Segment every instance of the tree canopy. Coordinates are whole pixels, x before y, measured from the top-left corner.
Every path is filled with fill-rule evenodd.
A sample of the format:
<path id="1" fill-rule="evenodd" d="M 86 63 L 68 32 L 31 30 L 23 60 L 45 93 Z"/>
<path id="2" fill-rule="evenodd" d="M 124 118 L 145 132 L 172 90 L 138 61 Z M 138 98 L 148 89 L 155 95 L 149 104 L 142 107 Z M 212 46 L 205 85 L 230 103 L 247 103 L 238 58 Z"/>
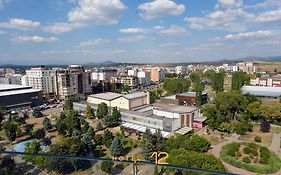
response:
<path id="1" fill-rule="evenodd" d="M 234 90 L 240 90 L 240 88 L 244 85 L 246 85 L 250 83 L 250 75 L 247 74 L 243 72 L 239 71 L 237 72 L 233 72 L 232 74 L 232 78 L 231 89 Z"/>
<path id="2" fill-rule="evenodd" d="M 190 80 L 185 78 L 166 78 L 163 85 L 164 89 L 166 90 L 168 95 L 176 94 L 178 93 L 182 93 L 188 91 L 191 84 Z"/>

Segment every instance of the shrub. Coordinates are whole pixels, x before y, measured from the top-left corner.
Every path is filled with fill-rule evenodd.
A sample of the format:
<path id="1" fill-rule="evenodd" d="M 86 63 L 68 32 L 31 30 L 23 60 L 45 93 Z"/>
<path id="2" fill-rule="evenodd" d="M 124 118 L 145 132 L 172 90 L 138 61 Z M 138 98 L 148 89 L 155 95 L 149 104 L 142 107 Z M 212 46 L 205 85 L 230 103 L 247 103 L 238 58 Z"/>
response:
<path id="1" fill-rule="evenodd" d="M 261 158 L 265 158 L 269 159 L 270 157 L 270 153 L 267 147 L 261 147 L 260 150 L 260 156 Z"/>
<path id="2" fill-rule="evenodd" d="M 260 136 L 256 136 L 255 139 L 256 142 L 261 142 L 261 137 Z"/>
<path id="3" fill-rule="evenodd" d="M 264 120 L 263 120 L 260 125 L 260 131 L 263 132 L 269 132 L 270 130 L 270 123 L 268 121 Z"/>
<path id="4" fill-rule="evenodd" d="M 241 160 L 244 162 L 248 164 L 252 162 L 251 161 L 249 157 L 245 157 Z"/>
<path id="5" fill-rule="evenodd" d="M 268 159 L 263 157 L 262 156 L 259 162 L 259 163 L 264 164 L 268 164 Z"/>
<path id="6" fill-rule="evenodd" d="M 223 147 L 227 150 L 227 154 L 233 157 L 235 156 L 235 152 L 238 151 L 239 151 L 240 145 L 240 143 L 233 143 L 226 145 Z"/>
<path id="7" fill-rule="evenodd" d="M 246 154 L 250 154 L 252 151 L 252 149 L 248 147 L 245 147 L 243 150 L 244 153 Z"/>
<path id="8" fill-rule="evenodd" d="M 254 143 L 248 143 L 247 146 L 255 150 L 257 150 L 258 145 Z"/>

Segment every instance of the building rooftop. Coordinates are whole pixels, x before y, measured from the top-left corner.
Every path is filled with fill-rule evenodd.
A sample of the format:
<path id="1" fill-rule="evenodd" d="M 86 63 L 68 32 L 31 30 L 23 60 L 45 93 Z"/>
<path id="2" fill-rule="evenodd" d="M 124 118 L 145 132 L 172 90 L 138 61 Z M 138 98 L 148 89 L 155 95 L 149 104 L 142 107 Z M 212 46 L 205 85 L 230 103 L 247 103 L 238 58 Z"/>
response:
<path id="1" fill-rule="evenodd" d="M 249 94 L 257 96 L 266 97 L 281 97 L 281 87 L 270 87 L 254 86 L 243 86 L 242 89 L 242 93 L 245 94 L 249 93 Z"/>
<path id="2" fill-rule="evenodd" d="M 111 92 L 105 92 L 107 93 L 102 93 L 90 95 L 90 97 L 97 98 L 105 100 L 109 100 L 110 101 L 114 99 L 118 98 L 122 96 L 122 94 L 115 93 Z"/>
<path id="3" fill-rule="evenodd" d="M 20 89 L 29 89 L 32 87 L 19 85 L 4 84 L 0 84 L 0 92 L 3 91 L 8 91 Z"/>
<path id="4" fill-rule="evenodd" d="M 196 97 L 196 92 L 185 92 L 177 95 L 183 96 L 192 97 Z M 202 95 L 206 95 L 208 93 L 204 93 L 203 91 Z"/>
<path id="5" fill-rule="evenodd" d="M 147 96 L 146 95 L 146 93 L 144 92 L 136 92 L 129 94 L 123 96 L 128 99 L 133 99 L 143 97 Z"/>
<path id="6" fill-rule="evenodd" d="M 24 89 L 16 90 L 12 90 L 8 91 L 0 92 L 0 97 L 3 96 L 15 95 L 22 94 L 31 93 L 43 91 L 39 89 L 35 89 L 29 88 L 31 89 Z"/>
<path id="7" fill-rule="evenodd" d="M 153 106 L 155 107 L 154 109 L 165 111 L 171 112 L 184 113 L 189 113 L 194 111 L 198 109 L 195 107 L 179 106 L 181 105 L 168 104 L 154 103 Z"/>

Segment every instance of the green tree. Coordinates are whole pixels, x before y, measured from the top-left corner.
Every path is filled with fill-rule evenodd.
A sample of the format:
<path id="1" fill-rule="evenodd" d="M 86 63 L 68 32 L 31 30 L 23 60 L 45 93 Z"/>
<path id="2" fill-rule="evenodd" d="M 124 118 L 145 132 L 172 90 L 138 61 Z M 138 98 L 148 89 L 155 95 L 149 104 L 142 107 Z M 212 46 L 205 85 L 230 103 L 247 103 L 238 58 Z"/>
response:
<path id="1" fill-rule="evenodd" d="M 10 121 L 7 121 L 3 123 L 3 127 L 5 130 L 6 135 L 9 141 L 12 142 L 16 139 L 18 126 L 14 122 Z"/>
<path id="2" fill-rule="evenodd" d="M 270 123 L 266 120 L 262 120 L 262 121 L 260 125 L 260 131 L 265 132 L 269 132 L 270 130 Z"/>
<path id="3" fill-rule="evenodd" d="M 46 133 L 44 129 L 45 128 L 40 128 L 42 129 L 38 129 L 35 131 L 34 138 L 39 139 L 41 139 L 45 137 Z"/>
<path id="4" fill-rule="evenodd" d="M 66 100 L 64 102 L 64 109 L 69 110 L 73 109 L 73 102 L 77 101 L 75 97 L 73 96 L 70 97 Z"/>
<path id="5" fill-rule="evenodd" d="M 156 102 L 157 97 L 157 93 L 154 89 L 154 91 L 149 91 L 150 103 L 151 104 Z"/>
<path id="6" fill-rule="evenodd" d="M 48 131 L 52 129 L 53 127 L 49 118 L 45 117 L 43 121 L 43 126 L 46 131 Z"/>
<path id="7" fill-rule="evenodd" d="M 125 136 L 125 128 L 122 124 L 120 127 L 121 137 L 124 138 Z"/>
<path id="8" fill-rule="evenodd" d="M 106 103 L 100 103 L 99 105 L 98 103 L 97 113 L 97 117 L 98 119 L 102 119 L 106 116 L 108 116 L 108 108 Z"/>
<path id="9" fill-rule="evenodd" d="M 112 170 L 114 163 L 112 162 L 103 161 L 101 164 L 101 169 L 102 171 L 108 173 L 109 175 L 112 171 Z"/>
<path id="10" fill-rule="evenodd" d="M 147 160 L 151 160 L 153 159 L 149 156 L 151 156 L 153 152 L 158 151 L 156 147 L 156 142 L 155 138 L 151 132 L 150 129 L 146 129 L 146 130 L 143 134 L 141 142 L 142 153 L 143 157 Z"/>
<path id="11" fill-rule="evenodd" d="M 110 147 L 111 155 L 115 157 L 118 156 L 120 156 L 121 155 L 123 150 L 123 146 L 121 140 L 118 136 L 116 136 L 113 141 Z"/>
<path id="12" fill-rule="evenodd" d="M 167 162 L 170 164 L 180 166 L 198 168 L 212 170 L 218 171 L 221 172 L 226 172 L 226 170 L 224 166 L 221 161 L 213 156 L 214 155 L 204 153 L 200 153 L 192 151 L 188 151 L 182 148 L 178 149 L 175 149 L 170 151 L 169 153 L 169 157 L 167 158 Z M 191 171 L 178 171 L 178 173 L 186 175 L 191 173 L 189 172 Z"/>
<path id="13" fill-rule="evenodd" d="M 37 154 L 41 152 L 42 152 L 41 143 L 37 141 L 31 141 L 33 142 L 29 142 L 25 144 L 25 148 L 24 152 Z M 36 158 L 35 156 L 24 156 L 23 159 L 28 161 L 35 162 Z"/>
<path id="14" fill-rule="evenodd" d="M 89 127 L 90 127 L 88 122 L 85 122 L 82 128 L 82 133 L 86 133 L 88 131 Z"/>
<path id="15" fill-rule="evenodd" d="M 224 88 L 224 81 L 225 73 L 223 72 L 218 72 L 220 73 L 216 73 L 214 79 L 211 81 L 213 82 L 212 85 L 213 90 L 217 93 L 219 92 L 223 92 Z"/>
<path id="16" fill-rule="evenodd" d="M 87 104 L 85 114 L 86 118 L 92 118 L 93 115 L 91 107 L 89 104 Z"/>
<path id="17" fill-rule="evenodd" d="M 129 92 L 130 88 L 128 84 L 123 84 L 122 87 L 122 91 L 125 92 Z"/>
<path id="18" fill-rule="evenodd" d="M 164 149 L 164 144 L 165 140 L 162 135 L 161 132 L 161 130 L 159 129 L 157 129 L 154 135 L 155 137 L 156 143 L 155 147 L 156 145 L 156 150 L 161 151 L 165 150 Z"/>
<path id="19" fill-rule="evenodd" d="M 232 78 L 231 89 L 233 90 L 237 90 L 239 91 L 242 86 L 245 85 L 249 84 L 250 82 L 250 76 L 247 74 L 243 72 L 239 71 L 237 72 L 233 72 L 232 74 Z"/>
<path id="20" fill-rule="evenodd" d="M 91 127 L 89 127 L 88 131 L 85 133 L 82 139 L 82 143 L 83 141 L 89 148 L 93 146 L 93 141 L 92 140 L 94 139 L 95 135 L 94 129 Z"/>
<path id="21" fill-rule="evenodd" d="M 67 126 L 64 120 L 65 120 L 64 115 L 62 115 L 58 118 L 57 118 L 55 126 L 56 126 L 58 133 L 58 134 L 62 135 L 66 135 L 67 133 L 66 134 Z"/>
<path id="22" fill-rule="evenodd" d="M 200 135 L 195 134 L 191 136 L 186 143 L 185 148 L 187 150 L 189 150 L 199 152 L 207 152 L 210 148 L 211 145 L 209 141 L 204 138 L 199 136 Z"/>
<path id="23" fill-rule="evenodd" d="M 96 130 L 102 130 L 103 128 L 101 122 L 98 122 L 96 128 Z"/>
<path id="24" fill-rule="evenodd" d="M 81 129 L 80 116 L 78 112 L 73 110 L 69 110 L 69 111 L 66 118 L 65 117 L 64 121 L 66 125 L 66 128 L 69 134 L 72 134 L 74 129 L 78 129 L 80 131 Z"/>
<path id="25" fill-rule="evenodd" d="M 119 110 L 118 111 L 117 107 L 113 107 L 112 110 L 112 120 L 115 125 L 117 125 L 121 120 L 121 114 Z"/>
<path id="26" fill-rule="evenodd" d="M 114 137 L 111 131 L 107 130 L 105 130 L 103 134 L 103 144 L 108 147 L 110 147 L 110 146 L 112 143 L 112 141 Z"/>
<path id="27" fill-rule="evenodd" d="M 166 78 L 163 85 L 164 89 L 166 90 L 168 95 L 180 93 L 188 91 L 191 83 L 190 80 L 183 78 Z"/>

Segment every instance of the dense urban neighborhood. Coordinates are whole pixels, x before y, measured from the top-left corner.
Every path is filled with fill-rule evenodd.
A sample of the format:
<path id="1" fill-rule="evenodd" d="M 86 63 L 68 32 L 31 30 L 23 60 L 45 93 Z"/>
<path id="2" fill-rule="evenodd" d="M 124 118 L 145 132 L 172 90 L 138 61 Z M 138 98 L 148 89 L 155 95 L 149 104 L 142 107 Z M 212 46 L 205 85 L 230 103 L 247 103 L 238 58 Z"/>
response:
<path id="1" fill-rule="evenodd" d="M 167 152 L 168 156 L 161 162 L 177 166 L 198 168 L 223 172 L 229 172 L 241 174 L 279 174 L 281 166 L 280 156 L 281 120 L 281 75 L 280 62 L 275 63 L 276 70 L 263 69 L 262 63 L 250 62 L 242 62 L 237 64 L 209 65 L 189 65 L 185 66 L 157 65 L 126 65 L 95 67 L 76 65 L 71 65 L 67 67 L 57 67 L 43 66 L 24 69 L 10 68 L 1 69 L 0 99 L 1 109 L 1 150 L 39 154 L 43 153 L 61 155 L 104 158 L 115 160 L 121 159 L 154 162 L 153 153 Z M 136 168 L 131 163 L 82 160 L 25 155 L 11 156 L 1 155 L 1 174 L 19 174 L 24 173 L 55 174 L 133 174 Z M 191 172 L 141 164 L 137 168 L 137 174 L 171 174 L 179 172 L 187 175 Z"/>

